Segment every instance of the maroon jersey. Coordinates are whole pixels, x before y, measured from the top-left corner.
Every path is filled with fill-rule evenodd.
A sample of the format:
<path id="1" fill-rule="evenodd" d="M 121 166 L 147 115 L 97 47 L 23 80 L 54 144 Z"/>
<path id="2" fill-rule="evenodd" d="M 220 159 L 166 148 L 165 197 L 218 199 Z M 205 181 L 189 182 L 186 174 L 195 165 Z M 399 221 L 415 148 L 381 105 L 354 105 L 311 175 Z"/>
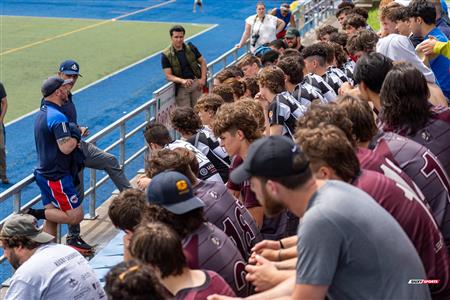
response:
<path id="1" fill-rule="evenodd" d="M 202 269 L 214 271 L 221 275 L 239 297 L 245 297 L 249 295 L 251 290 L 251 286 L 245 279 L 245 261 L 234 243 L 228 237 L 225 233 L 211 223 L 203 223 L 198 229 L 188 236 L 184 238 L 182 242 L 183 246 L 183 251 L 186 257 L 188 265 L 191 269 Z"/>
<path id="2" fill-rule="evenodd" d="M 429 149 L 433 154 L 437 156 L 447 173 L 450 174 L 450 140 L 449 136 L 450 132 L 450 110 L 445 107 L 432 107 L 432 116 L 425 126 L 425 127 L 420 130 L 413 135 L 408 134 L 403 128 L 389 128 L 388 126 L 384 126 L 385 131 L 393 131 L 401 135 L 406 136 Z"/>
<path id="3" fill-rule="evenodd" d="M 260 233 L 264 239 L 273 240 L 279 240 L 285 237 L 291 236 L 296 234 L 299 220 L 296 216 L 287 210 L 278 216 L 271 218 L 264 216 L 263 223 Z M 255 207 L 259 207 L 261 206 L 251 188 L 249 179 L 239 185 L 235 184 L 229 180 L 227 184 L 228 188 L 233 190 L 240 191 L 242 201 L 245 207 L 249 209 Z M 230 173 L 241 164 L 244 162 L 240 156 L 235 156 L 232 161 L 230 169 Z"/>
<path id="4" fill-rule="evenodd" d="M 448 254 L 441 234 L 430 211 L 424 204 L 421 199 L 417 198 L 412 191 L 403 186 L 397 184 L 392 180 L 377 172 L 367 170 L 363 170 L 353 183 L 353 185 L 363 190 L 371 196 L 394 217 L 413 243 L 421 259 L 427 274 L 427 278 L 440 280 L 439 284 L 430 286 L 432 294 L 442 299 L 450 299 L 450 284 L 449 279 L 450 275 Z"/>
<path id="5" fill-rule="evenodd" d="M 235 294 L 228 284 L 224 280 L 222 277 L 215 272 L 211 271 L 204 271 L 206 277 L 205 282 L 201 286 L 190 288 L 186 288 L 181 290 L 175 295 L 174 300 L 202 300 L 207 299 L 207 296 L 214 294 L 222 295 L 226 296 L 235 297 Z"/>
<path id="6" fill-rule="evenodd" d="M 387 158 L 379 155 L 375 153 L 371 150 L 366 148 L 358 148 L 356 153 L 360 163 L 361 169 L 364 169 L 378 172 L 384 175 L 400 185 L 407 187 L 417 195 L 417 197 L 423 201 L 425 201 L 425 198 L 421 191 L 408 175 L 401 170 L 397 165 Z"/>
<path id="7" fill-rule="evenodd" d="M 227 234 L 230 239 L 234 242 L 245 260 L 246 262 L 251 254 L 251 248 L 258 242 L 262 240 L 261 235 L 255 221 L 249 212 L 239 201 L 234 198 L 223 183 L 208 181 L 200 181 L 194 188 L 194 194 L 205 202 L 204 213 L 206 219 Z"/>
<path id="8" fill-rule="evenodd" d="M 449 204 L 450 200 L 449 192 L 450 188 L 450 181 L 446 172 L 438 158 L 428 149 L 422 145 L 410 139 L 391 132 L 385 133 L 384 132 L 377 136 L 373 152 L 392 161 L 404 171 L 414 182 L 420 189 L 425 197 L 425 201 L 430 207 L 434 217 L 443 235 L 447 245 L 450 245 L 450 208 Z"/>

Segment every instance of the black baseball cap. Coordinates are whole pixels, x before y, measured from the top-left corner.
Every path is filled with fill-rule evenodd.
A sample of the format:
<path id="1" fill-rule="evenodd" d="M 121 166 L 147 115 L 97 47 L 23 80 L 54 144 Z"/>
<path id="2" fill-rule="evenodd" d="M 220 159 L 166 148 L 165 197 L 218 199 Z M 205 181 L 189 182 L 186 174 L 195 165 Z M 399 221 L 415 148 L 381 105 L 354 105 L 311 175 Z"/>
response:
<path id="1" fill-rule="evenodd" d="M 167 171 L 158 174 L 152 178 L 147 190 L 147 198 L 149 203 L 159 205 L 165 208 L 171 212 L 180 215 L 198 208 L 206 206 L 200 198 L 194 196 L 191 183 L 188 178 L 179 172 L 171 171 Z"/>
<path id="2" fill-rule="evenodd" d="M 42 95 L 45 97 L 49 96 L 52 94 L 63 85 L 71 83 L 74 80 L 70 79 L 65 80 L 57 76 L 51 76 L 44 81 L 41 88 Z"/>
<path id="3" fill-rule="evenodd" d="M 80 73 L 79 72 L 80 68 L 78 63 L 76 61 L 72 60 L 66 60 L 62 62 L 60 66 L 59 71 L 67 75 L 78 75 L 81 77 L 82 77 Z"/>
<path id="4" fill-rule="evenodd" d="M 309 169 L 309 163 L 306 159 L 305 164 L 298 169 L 294 169 L 293 162 L 295 156 L 300 154 L 301 150 L 299 148 L 293 141 L 293 140 L 285 136 L 271 136 L 258 139 L 250 145 L 247 156 L 243 163 L 230 174 L 230 178 L 233 183 L 239 184 L 253 176 L 257 176 L 269 178 L 274 178 L 300 174 Z"/>
<path id="5" fill-rule="evenodd" d="M 300 37 L 300 33 L 297 29 L 293 28 L 289 28 L 286 33 L 285 36 L 287 38 L 291 38 Z"/>

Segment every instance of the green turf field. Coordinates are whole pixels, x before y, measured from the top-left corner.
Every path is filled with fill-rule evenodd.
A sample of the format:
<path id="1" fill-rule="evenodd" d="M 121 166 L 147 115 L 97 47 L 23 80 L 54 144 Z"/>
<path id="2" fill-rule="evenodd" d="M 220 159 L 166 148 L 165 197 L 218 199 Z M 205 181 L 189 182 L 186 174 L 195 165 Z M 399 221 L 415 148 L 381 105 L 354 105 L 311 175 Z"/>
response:
<path id="1" fill-rule="evenodd" d="M 77 88 L 80 88 L 154 53 L 167 47 L 170 42 L 168 31 L 173 24 L 165 23 L 134 22 L 87 19 L 67 19 L 0 16 L 0 79 L 7 89 L 9 106 L 6 121 L 12 120 L 38 108 L 40 101 L 40 85 L 45 78 L 56 73 L 61 61 L 68 59 L 74 59 L 79 63 L 83 79 L 78 81 Z M 206 25 L 184 24 L 187 38 L 209 27 Z"/>
<path id="2" fill-rule="evenodd" d="M 380 28 L 380 23 L 378 17 L 378 8 L 373 8 L 369 10 L 369 17 L 367 21 L 368 25 L 369 25 L 377 32 Z"/>

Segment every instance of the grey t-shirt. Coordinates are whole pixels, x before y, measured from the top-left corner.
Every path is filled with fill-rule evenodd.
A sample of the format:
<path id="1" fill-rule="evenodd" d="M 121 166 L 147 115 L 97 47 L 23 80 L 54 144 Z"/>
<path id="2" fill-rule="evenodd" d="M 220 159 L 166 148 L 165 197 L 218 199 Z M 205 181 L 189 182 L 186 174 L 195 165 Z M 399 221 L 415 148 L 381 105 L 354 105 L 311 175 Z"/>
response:
<path id="1" fill-rule="evenodd" d="M 298 232 L 299 240 L 296 284 L 325 285 L 329 286 L 327 297 L 331 300 L 336 299 L 430 299 L 429 288 L 425 285 L 408 285 L 409 279 L 427 279 L 420 259 L 412 243 L 392 216 L 380 206 L 366 193 L 348 184 L 337 181 L 328 181 L 314 195 L 310 201 L 306 212 L 301 220 Z"/>

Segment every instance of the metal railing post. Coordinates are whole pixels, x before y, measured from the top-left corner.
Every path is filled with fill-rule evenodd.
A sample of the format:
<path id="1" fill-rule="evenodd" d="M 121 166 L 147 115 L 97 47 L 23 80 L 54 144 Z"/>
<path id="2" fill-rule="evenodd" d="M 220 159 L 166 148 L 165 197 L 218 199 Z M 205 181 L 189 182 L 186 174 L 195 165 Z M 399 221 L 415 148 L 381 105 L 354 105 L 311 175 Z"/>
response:
<path id="1" fill-rule="evenodd" d="M 121 140 L 119 148 L 120 150 L 119 156 L 119 160 L 121 167 L 123 167 L 125 162 L 125 138 L 126 136 L 125 123 L 122 123 L 120 126 L 120 138 Z"/>
<path id="2" fill-rule="evenodd" d="M 62 228 L 62 224 L 57 224 L 56 231 L 56 241 L 57 243 L 61 243 L 61 236 Z"/>
<path id="3" fill-rule="evenodd" d="M 14 195 L 14 200 L 13 207 L 14 213 L 18 213 L 20 212 L 21 204 L 21 191 L 20 191 Z"/>

